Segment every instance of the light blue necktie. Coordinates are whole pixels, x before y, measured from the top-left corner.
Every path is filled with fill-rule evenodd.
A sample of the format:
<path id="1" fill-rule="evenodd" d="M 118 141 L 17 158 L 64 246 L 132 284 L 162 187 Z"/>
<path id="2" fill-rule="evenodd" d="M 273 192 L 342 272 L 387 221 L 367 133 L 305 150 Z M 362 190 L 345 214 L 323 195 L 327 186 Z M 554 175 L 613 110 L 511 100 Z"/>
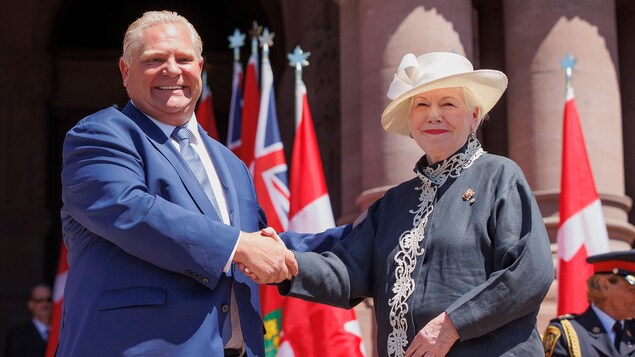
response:
<path id="1" fill-rule="evenodd" d="M 208 198 L 219 216 L 221 217 L 218 203 L 213 192 L 209 178 L 200 158 L 196 151 L 190 144 L 190 140 L 192 133 L 186 126 L 177 126 L 173 132 L 172 135 L 178 142 L 180 149 L 181 156 L 183 157 L 190 169 L 202 187 Z"/>

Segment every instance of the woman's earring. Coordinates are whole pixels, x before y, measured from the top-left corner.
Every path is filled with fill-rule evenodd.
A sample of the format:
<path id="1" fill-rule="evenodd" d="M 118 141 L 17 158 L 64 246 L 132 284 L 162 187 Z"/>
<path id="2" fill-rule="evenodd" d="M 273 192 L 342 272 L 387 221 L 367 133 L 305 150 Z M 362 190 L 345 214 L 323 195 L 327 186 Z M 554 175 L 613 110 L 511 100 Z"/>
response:
<path id="1" fill-rule="evenodd" d="M 410 132 L 409 137 L 413 139 L 413 136 Z"/>

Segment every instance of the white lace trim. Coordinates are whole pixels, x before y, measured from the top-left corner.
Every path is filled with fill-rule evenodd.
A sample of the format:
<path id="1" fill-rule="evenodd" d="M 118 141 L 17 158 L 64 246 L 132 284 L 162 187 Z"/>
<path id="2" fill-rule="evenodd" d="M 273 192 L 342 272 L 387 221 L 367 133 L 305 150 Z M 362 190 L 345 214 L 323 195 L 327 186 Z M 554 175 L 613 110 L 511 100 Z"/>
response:
<path id="1" fill-rule="evenodd" d="M 390 309 L 390 323 L 393 331 L 388 335 L 387 350 L 389 356 L 405 357 L 405 348 L 408 343 L 407 335 L 408 325 L 406 317 L 409 310 L 407 301 L 415 289 L 415 282 L 412 276 L 418 257 L 424 254 L 423 242 L 425 237 L 425 229 L 428 219 L 434 208 L 434 201 L 438 187 L 444 184 L 448 178 L 457 178 L 463 170 L 469 168 L 484 152 L 475 136 L 471 136 L 466 151 L 455 155 L 445 161 L 435 169 L 428 167 L 423 168 L 423 172 L 416 171 L 423 184 L 416 189 L 421 191 L 419 198 L 418 208 L 409 212 L 414 215 L 413 222 L 413 228 L 403 232 L 399 239 L 399 251 L 395 254 L 394 261 L 396 266 L 394 275 L 395 281 L 391 291 L 395 294 L 388 302 Z"/>

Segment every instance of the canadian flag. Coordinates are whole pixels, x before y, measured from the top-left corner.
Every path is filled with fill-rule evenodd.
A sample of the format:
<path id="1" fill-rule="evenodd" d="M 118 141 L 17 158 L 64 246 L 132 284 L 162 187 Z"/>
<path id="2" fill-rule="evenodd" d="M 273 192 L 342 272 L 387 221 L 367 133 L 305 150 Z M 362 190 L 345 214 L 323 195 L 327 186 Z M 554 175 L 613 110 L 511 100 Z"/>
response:
<path id="1" fill-rule="evenodd" d="M 573 89 L 568 80 L 566 102 L 564 110 L 563 145 L 562 167 L 559 221 L 557 237 L 559 263 L 558 268 L 558 314 L 575 313 L 583 313 L 588 306 L 586 295 L 586 281 L 593 273 L 592 266 L 586 262 L 587 256 L 609 252 L 608 235 L 602 211 L 602 206 L 597 192 L 588 158 L 581 126 L 574 99 Z"/>
<path id="2" fill-rule="evenodd" d="M 301 356 L 305 357 L 332 356 L 365 356 L 361 332 L 354 310 L 348 310 L 286 297 L 282 301 L 282 333 L 278 350 L 278 357 Z M 296 133 L 292 156 L 290 182 L 289 230 L 300 232 L 314 233 L 323 231 L 334 226 L 334 220 L 308 101 L 305 84 L 300 80 L 296 80 Z M 296 318 L 301 315 L 305 318 Z"/>
<path id="3" fill-rule="evenodd" d="M 62 313 L 62 307 L 65 284 L 67 275 L 69 268 L 67 260 L 67 249 L 63 242 L 61 243 L 57 272 L 53 288 L 53 307 L 52 311 L 50 332 L 47 344 L 46 353 L 46 357 L 54 357 L 58 344 Z"/>
<path id="4" fill-rule="evenodd" d="M 203 80 L 203 88 L 201 96 L 196 108 L 196 117 L 198 122 L 208 133 L 208 135 L 216 140 L 219 140 L 219 136 L 215 117 L 213 107 L 212 93 L 210 87 L 207 82 L 207 71 L 203 70 L 202 74 Z"/>

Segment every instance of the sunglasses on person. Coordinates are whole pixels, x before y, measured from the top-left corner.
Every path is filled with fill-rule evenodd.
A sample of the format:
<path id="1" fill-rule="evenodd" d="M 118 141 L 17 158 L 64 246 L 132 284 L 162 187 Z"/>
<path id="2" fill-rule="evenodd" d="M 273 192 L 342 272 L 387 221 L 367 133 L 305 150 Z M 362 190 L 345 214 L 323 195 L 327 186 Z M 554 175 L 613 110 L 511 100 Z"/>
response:
<path id="1" fill-rule="evenodd" d="M 51 297 L 39 298 L 33 298 L 32 296 L 31 301 L 32 301 L 36 303 L 51 302 L 52 302 L 52 298 Z"/>
<path id="2" fill-rule="evenodd" d="M 631 285 L 635 285 L 635 275 L 633 272 L 615 268 L 612 272 L 613 274 L 621 276 Z"/>

